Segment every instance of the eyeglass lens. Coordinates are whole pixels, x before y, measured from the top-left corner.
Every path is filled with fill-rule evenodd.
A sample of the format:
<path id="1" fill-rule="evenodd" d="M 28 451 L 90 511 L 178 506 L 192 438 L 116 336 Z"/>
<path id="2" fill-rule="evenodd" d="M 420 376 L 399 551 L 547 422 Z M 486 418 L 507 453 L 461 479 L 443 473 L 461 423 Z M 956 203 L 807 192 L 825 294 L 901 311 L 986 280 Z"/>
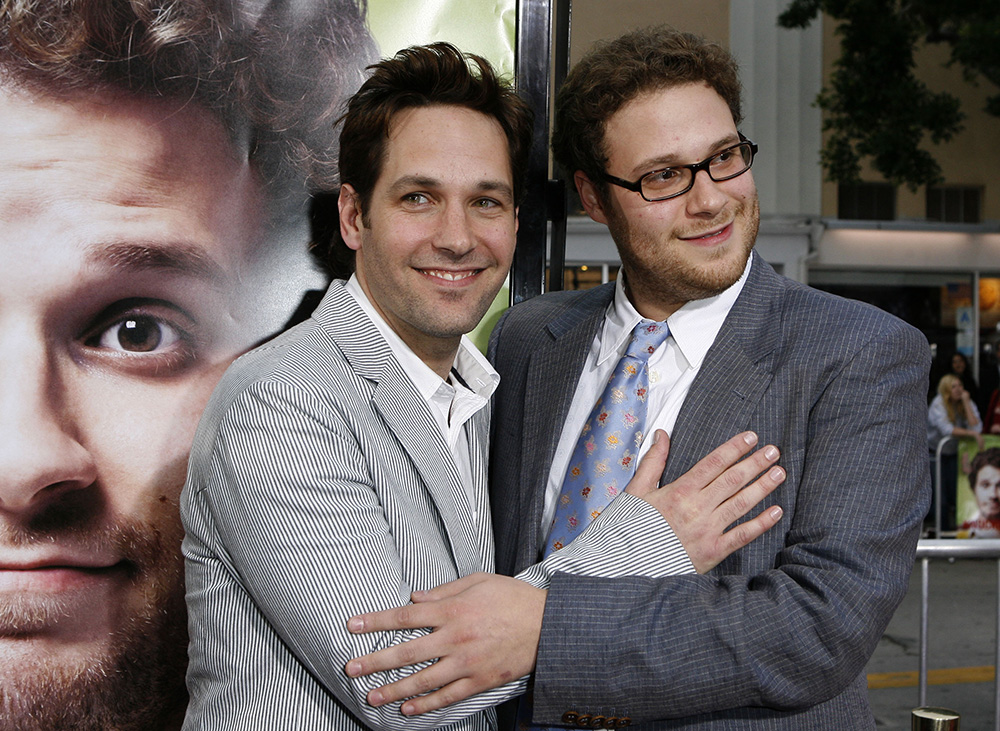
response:
<path id="1" fill-rule="evenodd" d="M 722 151 L 709 159 L 691 167 L 677 167 L 651 172 L 641 179 L 642 194 L 648 199 L 668 197 L 685 191 L 691 186 L 695 172 L 692 167 L 706 170 L 714 181 L 721 181 L 734 177 L 746 171 L 750 166 L 752 159 L 751 143 L 742 143 Z"/>

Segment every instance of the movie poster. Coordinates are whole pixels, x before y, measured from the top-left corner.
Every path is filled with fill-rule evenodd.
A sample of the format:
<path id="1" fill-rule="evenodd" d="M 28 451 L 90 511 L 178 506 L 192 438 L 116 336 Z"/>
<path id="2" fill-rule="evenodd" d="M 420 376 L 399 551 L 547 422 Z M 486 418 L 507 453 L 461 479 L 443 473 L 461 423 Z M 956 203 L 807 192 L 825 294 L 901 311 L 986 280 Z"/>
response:
<path id="1" fill-rule="evenodd" d="M 958 538 L 1000 538 L 1000 435 L 983 435 L 983 449 L 979 449 L 975 439 L 960 439 L 958 448 L 957 505 Z"/>
<path id="2" fill-rule="evenodd" d="M 513 72 L 515 0 L 369 0 L 366 7 L 352 0 L 235 0 L 25 0 L 0 4 L 0 409 L 3 493 L 0 502 L 0 728 L 140 728 L 155 731 L 179 728 L 185 702 L 186 628 L 178 500 L 197 419 L 219 378 L 231 360 L 307 314 L 329 277 L 322 247 L 309 248 L 328 221 L 316 213 L 314 194 L 336 188 L 337 139 L 333 125 L 344 98 L 360 86 L 366 65 L 403 46 L 443 39 L 487 56 L 509 75 Z"/>

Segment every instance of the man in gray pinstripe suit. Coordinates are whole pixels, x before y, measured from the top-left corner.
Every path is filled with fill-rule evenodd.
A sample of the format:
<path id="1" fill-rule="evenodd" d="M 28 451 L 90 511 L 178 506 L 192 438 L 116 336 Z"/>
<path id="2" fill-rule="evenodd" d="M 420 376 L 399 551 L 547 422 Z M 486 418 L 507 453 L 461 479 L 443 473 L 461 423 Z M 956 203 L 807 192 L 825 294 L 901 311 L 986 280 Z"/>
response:
<path id="1" fill-rule="evenodd" d="M 505 686 L 445 710 L 407 720 L 397 705 L 366 704 L 366 693 L 400 673 L 352 679 L 343 669 L 352 656 L 428 634 L 425 628 L 379 636 L 349 634 L 344 620 L 359 611 L 395 606 L 415 592 L 470 574 L 492 571 L 494 551 L 486 486 L 487 427 L 497 375 L 463 335 L 476 324 L 506 276 L 513 251 L 521 177 L 531 136 L 530 112 L 512 92 L 498 81 L 487 63 L 445 44 L 409 49 L 381 63 L 349 103 L 341 138 L 340 218 L 343 241 L 355 254 L 355 276 L 333 283 L 312 319 L 240 359 L 226 374 L 205 412 L 193 449 L 182 504 L 190 628 L 189 704 L 185 729 L 439 727 L 486 729 L 495 725 L 492 705 L 523 691 L 537 642 L 537 626 L 521 626 L 518 614 L 499 614 L 493 622 L 506 641 L 521 649 Z M 626 494 L 565 551 L 514 579 L 499 577 L 510 604 L 541 616 L 548 577 L 555 571 L 585 570 L 596 577 L 629 565 L 640 541 L 658 556 L 658 565 L 635 570 L 660 575 L 693 569 L 651 499 Z M 733 438 L 687 482 L 719 483 L 709 498 L 740 515 L 781 480 L 754 480 L 739 500 L 725 500 L 773 461 L 776 455 L 762 449 L 723 473 L 723 469 L 750 450 L 752 439 Z M 748 530 L 717 540 L 708 550 L 717 560 L 775 523 L 780 511 L 753 519 Z"/>
<path id="2" fill-rule="evenodd" d="M 781 448 L 787 481 L 768 498 L 786 509 L 782 524 L 704 574 L 656 578 L 603 578 L 557 572 L 548 588 L 534 677 L 534 723 L 599 728 L 611 717 L 664 729 L 874 729 L 864 675 L 865 664 L 906 588 L 920 524 L 930 502 L 923 443 L 929 349 L 919 332 L 879 310 L 821 293 L 780 277 L 752 251 L 758 228 L 758 202 L 750 167 L 757 147 L 739 133 L 740 91 L 735 62 L 725 51 L 696 37 L 663 28 L 635 32 L 594 49 L 572 71 L 558 97 L 554 151 L 559 162 L 572 173 L 587 214 L 609 226 L 623 261 L 623 277 L 601 289 L 545 295 L 513 308 L 494 330 L 490 353 L 501 377 L 494 419 L 490 474 L 499 571 L 513 573 L 538 559 L 572 447 L 608 368 L 624 348 L 623 334 L 642 318 L 666 320 L 672 335 L 648 363 L 661 376 L 648 393 L 653 424 L 671 432 L 672 444 L 664 480 L 674 479 L 715 444 L 739 430 L 752 429 Z M 492 646 L 491 602 L 471 603 L 457 586 L 438 588 L 414 609 L 363 617 L 365 631 L 420 624 L 439 628 L 430 638 L 357 660 L 363 671 L 442 657 L 436 664 L 378 693 L 383 702 L 442 686 L 442 690 L 409 701 L 415 713 L 461 698 L 463 687 L 490 687 L 504 676 L 504 656 L 477 657 L 476 646 Z"/>

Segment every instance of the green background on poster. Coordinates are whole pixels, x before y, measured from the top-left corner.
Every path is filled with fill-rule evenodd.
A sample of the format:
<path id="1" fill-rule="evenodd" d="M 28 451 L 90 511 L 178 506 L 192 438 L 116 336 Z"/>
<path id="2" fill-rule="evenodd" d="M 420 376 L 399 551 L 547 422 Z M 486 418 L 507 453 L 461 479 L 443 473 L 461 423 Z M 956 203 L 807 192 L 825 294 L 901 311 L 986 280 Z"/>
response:
<path id="1" fill-rule="evenodd" d="M 405 2 L 401 0 L 368 0 L 369 27 L 380 47 L 383 56 L 387 56 L 406 46 L 437 41 L 450 41 L 465 51 L 485 56 L 505 77 L 513 79 L 516 17 L 516 0 L 423 0 L 419 2 Z"/>

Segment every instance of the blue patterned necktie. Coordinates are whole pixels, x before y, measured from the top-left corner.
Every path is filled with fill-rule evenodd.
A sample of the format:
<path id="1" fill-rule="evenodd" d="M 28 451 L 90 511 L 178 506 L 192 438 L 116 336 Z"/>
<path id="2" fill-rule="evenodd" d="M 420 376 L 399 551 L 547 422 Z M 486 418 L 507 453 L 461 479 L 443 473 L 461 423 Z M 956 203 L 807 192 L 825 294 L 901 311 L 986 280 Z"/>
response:
<path id="1" fill-rule="evenodd" d="M 570 460 L 547 543 L 543 552 L 546 556 L 568 544 L 593 521 L 627 484 L 635 472 L 639 447 L 643 442 L 649 381 L 647 365 L 649 357 L 670 334 L 666 323 L 643 320 L 633 330 L 631 340 L 585 424 Z"/>
<path id="2" fill-rule="evenodd" d="M 557 505 L 550 534 L 543 551 L 544 557 L 565 546 L 584 530 L 619 493 L 633 476 L 637 464 L 636 455 L 643 440 L 649 379 L 647 367 L 649 357 L 670 334 L 666 323 L 643 320 L 633 330 L 629 345 L 610 377 L 608 383 L 583 427 L 581 434 L 570 460 Z M 522 697 L 518 712 L 518 730 L 523 731 L 566 731 L 561 728 L 531 726 L 532 701 L 530 693 Z"/>

